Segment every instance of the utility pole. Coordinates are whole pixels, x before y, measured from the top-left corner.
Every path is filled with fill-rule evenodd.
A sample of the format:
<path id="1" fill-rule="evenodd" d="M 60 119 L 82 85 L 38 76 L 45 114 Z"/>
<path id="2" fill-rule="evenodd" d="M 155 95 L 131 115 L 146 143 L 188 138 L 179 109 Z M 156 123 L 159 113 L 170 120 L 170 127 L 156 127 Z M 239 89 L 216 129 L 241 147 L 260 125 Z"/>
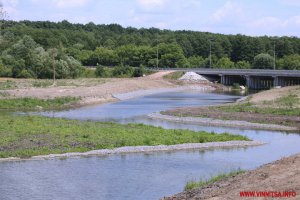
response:
<path id="1" fill-rule="evenodd" d="M 274 56 L 273 54 L 274 58 L 274 70 L 276 70 L 276 49 L 275 40 L 274 42 Z"/>
<path id="2" fill-rule="evenodd" d="M 156 66 L 158 70 L 158 43 L 157 41 L 156 52 Z"/>
<path id="3" fill-rule="evenodd" d="M 210 69 L 212 64 L 211 53 L 211 38 L 209 41 L 210 48 L 209 46 L 209 67 Z"/>

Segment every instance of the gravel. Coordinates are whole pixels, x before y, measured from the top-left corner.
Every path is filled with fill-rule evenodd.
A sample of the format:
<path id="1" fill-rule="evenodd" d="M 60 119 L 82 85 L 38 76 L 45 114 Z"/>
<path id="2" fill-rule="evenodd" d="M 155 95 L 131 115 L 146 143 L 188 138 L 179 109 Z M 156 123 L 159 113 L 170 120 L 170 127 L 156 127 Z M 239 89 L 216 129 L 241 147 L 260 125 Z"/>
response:
<path id="1" fill-rule="evenodd" d="M 202 76 L 194 72 L 187 72 L 180 78 L 178 79 L 181 80 L 186 81 L 201 82 L 209 82 L 209 80 Z"/>
<path id="2" fill-rule="evenodd" d="M 208 118 L 194 117 L 180 117 L 176 116 L 164 115 L 160 113 L 153 113 L 147 116 L 154 119 L 158 119 L 176 122 L 187 123 L 198 124 L 208 126 L 221 126 L 230 127 L 251 128 L 258 129 L 271 130 L 292 131 L 297 130 L 297 128 L 293 127 L 286 126 L 273 124 L 266 124 L 254 123 L 245 121 L 229 120 L 224 120 Z"/>
<path id="3" fill-rule="evenodd" d="M 254 141 L 229 141 L 225 142 L 220 142 L 198 143 L 190 143 L 174 145 L 169 145 L 147 146 L 135 146 L 123 147 L 112 149 L 93 150 L 91 151 L 80 153 L 79 152 L 59 154 L 55 154 L 36 156 L 27 159 L 23 159 L 15 157 L 5 158 L 1 158 L 0 161 L 7 161 L 30 160 L 43 160 L 47 159 L 66 158 L 73 158 L 87 156 L 98 156 L 114 154 L 136 153 L 151 152 L 167 151 L 188 150 L 202 149 L 219 148 L 234 148 L 252 146 L 256 146 L 265 144 L 264 142 Z"/>

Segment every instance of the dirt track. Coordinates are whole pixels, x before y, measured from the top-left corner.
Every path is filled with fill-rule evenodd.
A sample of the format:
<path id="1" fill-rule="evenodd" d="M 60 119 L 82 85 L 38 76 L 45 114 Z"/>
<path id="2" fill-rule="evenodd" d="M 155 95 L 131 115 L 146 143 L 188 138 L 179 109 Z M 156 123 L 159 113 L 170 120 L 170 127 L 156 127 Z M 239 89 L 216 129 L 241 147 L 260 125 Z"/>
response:
<path id="1" fill-rule="evenodd" d="M 162 71 L 145 77 L 135 78 L 120 78 L 104 79 L 104 81 L 94 85 L 84 84 L 79 83 L 78 82 L 79 86 L 63 86 L 40 88 L 31 87 L 9 90 L 4 91 L 9 94 L 9 96 L 14 98 L 29 97 L 47 99 L 51 98 L 67 96 L 80 97 L 82 98 L 81 104 L 87 104 L 102 103 L 116 100 L 112 95 L 112 94 L 129 92 L 137 90 L 145 89 L 166 88 L 171 88 L 176 86 L 176 85 L 164 79 L 163 80 L 163 76 L 172 72 L 173 71 Z M 89 80 L 87 79 L 77 80 L 79 81 L 86 82 Z M 13 79 L 9 79 L 13 81 L 17 81 L 19 80 Z"/>
<path id="2" fill-rule="evenodd" d="M 234 177 L 227 178 L 205 187 L 201 188 L 197 188 L 187 192 L 180 193 L 171 197 L 164 198 L 164 200 L 197 200 L 203 199 L 218 200 L 225 200 L 248 199 L 273 199 L 271 198 L 260 198 L 256 197 L 240 198 L 240 192 L 246 191 L 265 192 L 269 191 L 274 192 L 283 192 L 285 191 L 296 192 L 297 196 L 289 199 L 300 199 L 300 154 L 298 154 L 293 156 L 281 159 L 281 160 L 268 164 L 262 166 L 255 170 L 246 172 L 246 173 L 238 175 Z M 274 198 L 277 199 L 288 199 L 286 198 Z"/>

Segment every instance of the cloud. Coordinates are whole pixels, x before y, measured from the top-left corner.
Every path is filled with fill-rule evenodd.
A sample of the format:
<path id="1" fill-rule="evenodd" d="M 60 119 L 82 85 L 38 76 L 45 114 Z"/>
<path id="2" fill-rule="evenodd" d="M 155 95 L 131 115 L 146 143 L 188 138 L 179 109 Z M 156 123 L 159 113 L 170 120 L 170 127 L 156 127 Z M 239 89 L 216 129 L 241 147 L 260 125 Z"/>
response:
<path id="1" fill-rule="evenodd" d="M 216 22 L 220 22 L 224 20 L 224 18 L 232 16 L 234 17 L 239 16 L 241 16 L 242 12 L 242 11 L 241 7 L 237 4 L 231 1 L 227 1 L 224 5 L 212 14 L 212 20 Z"/>
<path id="2" fill-rule="evenodd" d="M 85 6 L 90 1 L 88 0 L 52 0 L 52 2 L 56 7 L 61 8 L 79 7 Z M 33 0 L 36 1 L 38 0 Z"/>
<path id="3" fill-rule="evenodd" d="M 167 2 L 168 4 L 169 0 L 137 0 L 137 3 L 142 7 L 146 9 L 150 9 L 158 7 L 162 7 L 166 5 Z"/>
<path id="4" fill-rule="evenodd" d="M 283 35 L 291 35 L 289 36 L 295 35 L 299 35 L 300 23 L 300 15 L 298 16 L 294 16 L 287 19 L 280 19 L 276 17 L 265 17 L 257 20 L 251 23 L 249 27 L 253 30 L 262 30 L 267 34 L 278 35 L 279 32 Z"/>

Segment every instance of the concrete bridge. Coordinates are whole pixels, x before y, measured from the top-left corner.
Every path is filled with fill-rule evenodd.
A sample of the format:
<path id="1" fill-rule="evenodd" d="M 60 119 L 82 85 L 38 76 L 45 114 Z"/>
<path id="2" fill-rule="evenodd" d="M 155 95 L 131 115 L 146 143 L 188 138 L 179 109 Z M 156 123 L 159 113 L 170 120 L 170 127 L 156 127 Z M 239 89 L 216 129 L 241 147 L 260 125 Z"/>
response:
<path id="1" fill-rule="evenodd" d="M 239 83 L 240 85 L 244 85 L 251 89 L 259 90 L 260 89 L 267 89 L 278 86 L 284 87 L 285 86 L 300 85 L 300 70 L 271 70 L 249 69 L 218 69 L 196 68 L 191 68 L 187 69 L 183 68 L 179 69 L 173 68 L 170 70 L 187 71 L 192 71 L 204 76 L 213 81 L 217 81 L 222 84 L 227 85 L 231 85 L 234 83 Z"/>

